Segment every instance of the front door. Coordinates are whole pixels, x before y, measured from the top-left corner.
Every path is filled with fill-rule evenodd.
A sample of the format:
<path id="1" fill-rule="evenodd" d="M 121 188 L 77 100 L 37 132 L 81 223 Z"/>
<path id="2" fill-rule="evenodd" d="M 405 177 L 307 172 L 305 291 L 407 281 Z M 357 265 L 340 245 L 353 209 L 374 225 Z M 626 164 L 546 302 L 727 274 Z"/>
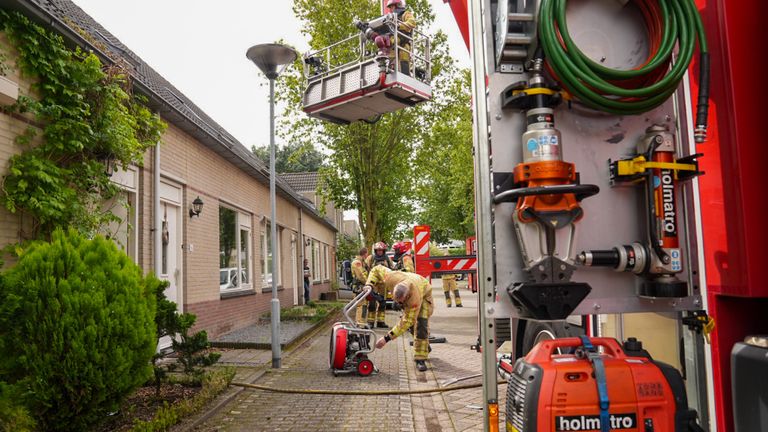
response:
<path id="1" fill-rule="evenodd" d="M 183 299 L 181 293 L 181 232 L 181 188 L 162 182 L 161 187 L 161 201 L 160 205 L 161 219 L 161 238 L 159 279 L 168 281 L 169 285 L 164 292 L 167 299 L 176 303 L 178 311 L 182 312 Z M 171 338 L 166 336 L 160 339 L 158 348 L 162 350 L 171 346 Z"/>

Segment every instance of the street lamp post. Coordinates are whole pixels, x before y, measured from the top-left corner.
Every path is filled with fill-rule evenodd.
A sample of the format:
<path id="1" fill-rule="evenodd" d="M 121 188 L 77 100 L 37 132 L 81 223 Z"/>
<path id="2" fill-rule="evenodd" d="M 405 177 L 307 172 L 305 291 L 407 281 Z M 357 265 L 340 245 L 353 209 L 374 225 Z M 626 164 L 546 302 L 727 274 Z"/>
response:
<path id="1" fill-rule="evenodd" d="M 270 179 L 271 233 L 270 252 L 272 257 L 270 270 L 272 275 L 271 324 L 272 367 L 277 368 L 281 367 L 280 326 L 280 305 L 277 293 L 277 234 L 275 170 L 275 126 L 274 103 L 274 82 L 285 67 L 294 61 L 297 57 L 296 51 L 291 48 L 281 44 L 261 44 L 250 47 L 246 55 L 264 74 L 269 79 L 270 87 Z"/>

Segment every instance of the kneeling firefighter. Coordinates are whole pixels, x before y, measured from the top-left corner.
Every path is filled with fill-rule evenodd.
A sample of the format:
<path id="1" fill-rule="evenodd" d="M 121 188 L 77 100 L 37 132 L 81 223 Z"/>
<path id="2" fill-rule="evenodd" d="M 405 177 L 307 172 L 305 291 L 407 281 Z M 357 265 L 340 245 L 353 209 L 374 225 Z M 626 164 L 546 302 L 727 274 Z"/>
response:
<path id="1" fill-rule="evenodd" d="M 433 312 L 432 287 L 427 279 L 417 274 L 390 270 L 380 266 L 371 270 L 366 285 L 374 286 L 383 285 L 387 289 L 392 289 L 394 301 L 401 306 L 403 313 L 398 323 L 383 337 L 376 342 L 376 348 L 382 348 L 390 341 L 395 339 L 403 334 L 415 325 L 414 350 L 414 357 L 417 369 L 422 372 L 427 370 L 426 362 L 429 352 L 429 319 Z"/>

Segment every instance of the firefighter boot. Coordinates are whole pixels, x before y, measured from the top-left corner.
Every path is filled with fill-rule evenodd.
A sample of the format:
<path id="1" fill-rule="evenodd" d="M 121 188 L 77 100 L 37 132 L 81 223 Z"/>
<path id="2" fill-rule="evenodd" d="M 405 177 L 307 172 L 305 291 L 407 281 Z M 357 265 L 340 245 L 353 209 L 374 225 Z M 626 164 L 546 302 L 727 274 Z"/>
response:
<path id="1" fill-rule="evenodd" d="M 423 372 L 427 371 L 427 367 L 425 361 L 426 360 L 416 360 L 415 363 L 416 363 L 416 367 L 418 371 Z"/>
<path id="2" fill-rule="evenodd" d="M 456 304 L 456 307 L 463 307 L 459 291 L 458 289 L 457 289 L 453 291 L 454 295 L 454 299 Z"/>
<path id="3" fill-rule="evenodd" d="M 376 315 L 376 327 L 379 328 L 388 328 L 387 324 L 385 322 L 385 310 L 382 308 L 380 308 Z"/>
<path id="4" fill-rule="evenodd" d="M 449 309 L 452 305 L 450 293 L 450 291 L 444 291 L 445 299 L 447 307 L 449 307 Z M 457 307 L 459 306 L 459 302 L 457 300 Z"/>

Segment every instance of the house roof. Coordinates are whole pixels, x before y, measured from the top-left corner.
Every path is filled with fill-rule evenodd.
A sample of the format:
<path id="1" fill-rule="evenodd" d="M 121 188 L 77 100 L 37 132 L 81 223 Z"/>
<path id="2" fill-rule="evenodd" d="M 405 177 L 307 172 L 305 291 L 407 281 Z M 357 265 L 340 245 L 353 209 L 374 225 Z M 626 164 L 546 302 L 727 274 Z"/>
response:
<path id="1" fill-rule="evenodd" d="M 60 34 L 68 41 L 92 51 L 101 57 L 104 62 L 121 64 L 132 77 L 135 90 L 148 97 L 148 105 L 166 120 L 192 136 L 204 145 L 263 184 L 269 184 L 269 172 L 267 167 L 248 149 L 206 114 L 189 99 L 102 26 L 70 0 L 0 0 L 0 6 L 7 9 L 17 10 L 44 26 Z M 332 222 L 320 214 L 314 206 L 302 199 L 301 195 L 277 175 L 276 182 L 278 194 L 306 211 L 329 228 L 337 231 Z M 80 31 L 86 32 L 88 36 L 84 37 Z"/>
<path id="2" fill-rule="evenodd" d="M 320 177 L 318 172 L 299 172 L 297 173 L 286 173 L 278 175 L 285 181 L 295 190 L 299 192 L 316 192 Z"/>

